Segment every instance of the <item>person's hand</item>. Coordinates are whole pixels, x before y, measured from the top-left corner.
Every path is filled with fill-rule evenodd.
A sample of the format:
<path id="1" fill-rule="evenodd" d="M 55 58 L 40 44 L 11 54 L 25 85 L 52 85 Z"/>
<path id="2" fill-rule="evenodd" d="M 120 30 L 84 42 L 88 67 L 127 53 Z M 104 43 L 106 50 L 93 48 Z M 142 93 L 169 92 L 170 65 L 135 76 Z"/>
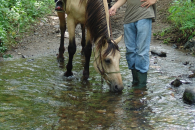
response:
<path id="1" fill-rule="evenodd" d="M 116 14 L 116 8 L 112 6 L 109 10 L 110 17 L 111 16 L 112 16 Z"/>
<path id="2" fill-rule="evenodd" d="M 146 7 L 147 8 L 156 3 L 157 0 L 141 0 L 141 2 L 143 2 L 141 6 L 142 7 Z"/>

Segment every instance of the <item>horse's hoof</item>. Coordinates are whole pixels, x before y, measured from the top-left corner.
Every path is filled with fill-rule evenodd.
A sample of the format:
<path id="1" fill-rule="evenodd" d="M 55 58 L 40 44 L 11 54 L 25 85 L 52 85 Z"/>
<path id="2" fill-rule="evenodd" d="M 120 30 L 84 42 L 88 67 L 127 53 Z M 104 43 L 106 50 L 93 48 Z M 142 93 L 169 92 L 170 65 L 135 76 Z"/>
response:
<path id="1" fill-rule="evenodd" d="M 83 80 L 87 80 L 89 77 L 90 76 L 84 75 L 83 76 Z"/>
<path id="2" fill-rule="evenodd" d="M 84 70 L 83 73 L 83 79 L 86 80 L 89 78 L 89 72 Z"/>
<path id="3" fill-rule="evenodd" d="M 59 54 L 57 58 L 58 63 L 63 63 L 64 61 L 64 57 L 59 57 Z"/>
<path id="4" fill-rule="evenodd" d="M 73 73 L 71 72 L 66 72 L 65 71 L 64 76 L 68 77 L 73 75 Z"/>

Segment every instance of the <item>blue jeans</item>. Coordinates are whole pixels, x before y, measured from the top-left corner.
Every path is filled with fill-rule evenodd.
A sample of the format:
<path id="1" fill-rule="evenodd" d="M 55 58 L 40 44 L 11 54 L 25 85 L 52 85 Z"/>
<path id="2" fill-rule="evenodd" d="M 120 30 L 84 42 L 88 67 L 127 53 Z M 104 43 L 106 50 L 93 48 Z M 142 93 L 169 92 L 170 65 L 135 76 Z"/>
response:
<path id="1" fill-rule="evenodd" d="M 152 19 L 148 18 L 150 19 L 144 19 L 134 22 L 135 23 L 124 24 L 124 37 L 126 48 L 126 59 L 128 64 L 128 68 L 130 69 L 134 69 L 138 70 L 142 73 L 144 73 L 148 71 L 149 67 L 149 62 L 150 64 L 149 58 L 149 54 L 151 38 L 152 23 Z"/>

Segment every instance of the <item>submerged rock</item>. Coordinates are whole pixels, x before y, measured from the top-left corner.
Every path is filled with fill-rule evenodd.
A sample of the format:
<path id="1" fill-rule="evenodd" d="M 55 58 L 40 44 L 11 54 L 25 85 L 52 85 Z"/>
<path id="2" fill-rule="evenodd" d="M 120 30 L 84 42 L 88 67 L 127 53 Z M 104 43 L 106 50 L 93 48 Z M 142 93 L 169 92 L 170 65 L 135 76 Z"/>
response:
<path id="1" fill-rule="evenodd" d="M 195 85 L 194 87 L 186 88 L 184 92 L 183 97 L 184 102 L 188 102 L 187 103 L 191 104 L 195 103 Z"/>
<path id="2" fill-rule="evenodd" d="M 171 86 L 172 85 L 175 87 L 179 87 L 182 83 L 183 82 L 178 79 L 175 79 L 175 80 L 171 82 Z"/>

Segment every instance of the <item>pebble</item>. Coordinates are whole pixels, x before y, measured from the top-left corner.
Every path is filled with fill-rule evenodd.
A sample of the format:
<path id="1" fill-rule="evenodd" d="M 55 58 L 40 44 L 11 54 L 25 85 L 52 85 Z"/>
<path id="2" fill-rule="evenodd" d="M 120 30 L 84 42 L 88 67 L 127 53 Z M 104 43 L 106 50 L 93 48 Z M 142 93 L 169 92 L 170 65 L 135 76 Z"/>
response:
<path id="1" fill-rule="evenodd" d="M 77 114 L 85 114 L 85 112 L 83 111 L 78 111 Z"/>
<path id="2" fill-rule="evenodd" d="M 106 113 L 106 110 L 98 110 L 95 112 L 102 113 Z"/>
<path id="3" fill-rule="evenodd" d="M 59 25 L 54 25 L 55 28 L 59 28 Z"/>

